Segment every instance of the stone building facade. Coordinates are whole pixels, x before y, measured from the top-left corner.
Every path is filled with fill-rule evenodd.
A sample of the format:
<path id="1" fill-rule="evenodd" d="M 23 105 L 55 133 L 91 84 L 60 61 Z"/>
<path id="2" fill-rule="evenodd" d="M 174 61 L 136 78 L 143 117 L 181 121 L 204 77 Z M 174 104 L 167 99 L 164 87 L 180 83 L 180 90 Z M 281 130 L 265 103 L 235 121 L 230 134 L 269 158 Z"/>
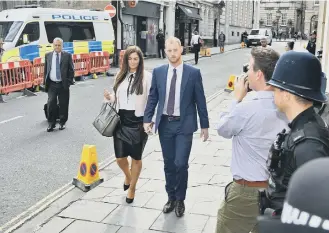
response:
<path id="1" fill-rule="evenodd" d="M 241 43 L 241 34 L 246 31 L 249 35 L 251 28 L 259 28 L 259 15 L 260 5 L 259 1 L 226 1 L 226 6 L 223 13 L 224 17 L 222 21 L 224 30 L 220 30 L 226 34 L 226 38 L 228 38 L 228 43 Z"/>
<path id="2" fill-rule="evenodd" d="M 307 36 L 308 35 L 313 32 L 311 31 L 317 30 L 318 24 L 318 19 L 319 11 L 320 1 L 310 0 L 312 1 L 306 1 L 305 4 L 305 13 L 304 28 L 304 32 Z"/>
<path id="3" fill-rule="evenodd" d="M 159 0 L 155 1 L 151 0 L 139 0 L 135 8 L 131 8 L 127 6 L 127 1 L 122 1 L 119 5 L 122 9 L 122 16 L 123 26 L 121 27 L 119 20 L 115 21 L 119 23 L 117 34 L 124 30 L 123 35 L 123 42 L 118 44 L 118 49 L 125 49 L 128 45 L 135 44 L 141 47 L 144 53 L 148 56 L 152 56 L 156 55 L 156 42 L 155 37 L 160 28 L 164 30 L 166 37 L 175 36 L 179 38 L 184 46 L 189 46 L 194 31 L 198 31 L 202 38 L 208 46 L 216 46 L 218 34 L 222 31 L 226 34 L 226 44 L 240 43 L 241 39 L 241 35 L 246 29 L 249 34 L 250 29 L 259 27 L 259 14 L 260 4 L 259 0 L 230 1 L 212 0 Z M 1 1 L 0 5 L 0 9 L 7 9 L 12 8 L 16 5 L 29 4 L 38 4 L 42 7 L 53 8 L 80 9 L 97 9 L 102 10 L 111 1 L 103 1 L 93 0 L 85 1 L 69 0 L 65 1 L 61 0 L 53 0 L 43 1 L 37 0 L 35 1 Z M 118 1 L 112 0 L 113 4 Z M 224 2 L 225 6 L 220 8 Z"/>
<path id="4" fill-rule="evenodd" d="M 303 31 L 302 24 L 302 19 L 303 15 L 301 10 L 303 5 L 301 1 L 281 1 L 265 0 L 261 0 L 260 15 L 261 21 L 260 23 L 261 27 L 271 28 L 274 33 L 277 34 L 279 30 L 279 32 L 283 32 L 291 36 L 294 32 Z M 277 22 L 277 13 L 278 9 L 281 13 L 279 18 L 279 22 Z"/>
<path id="5" fill-rule="evenodd" d="M 319 7 L 319 1 L 312 0 L 302 1 L 288 1 L 266 0 L 261 0 L 260 5 L 260 23 L 261 27 L 273 28 L 271 30 L 275 32 L 279 31 L 287 33 L 289 35 L 300 31 L 308 36 L 311 32 L 317 28 L 318 17 Z M 279 23 L 277 23 L 277 11 L 280 10 L 280 14 Z"/>
<path id="6" fill-rule="evenodd" d="M 325 74 L 326 74 L 327 80 L 327 88 L 326 92 L 329 92 L 329 42 L 328 44 L 329 38 L 329 5 L 328 1 L 320 1 L 319 4 L 319 22 L 317 28 L 317 41 L 316 50 L 319 51 L 319 50 L 323 51 L 321 62 L 322 64 L 322 69 Z"/>

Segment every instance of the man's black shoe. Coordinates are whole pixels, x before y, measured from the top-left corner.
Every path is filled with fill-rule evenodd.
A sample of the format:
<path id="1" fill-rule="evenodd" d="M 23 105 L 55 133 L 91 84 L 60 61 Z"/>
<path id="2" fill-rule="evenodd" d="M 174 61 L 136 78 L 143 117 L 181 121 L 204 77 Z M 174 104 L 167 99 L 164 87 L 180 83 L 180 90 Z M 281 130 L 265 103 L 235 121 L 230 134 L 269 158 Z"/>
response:
<path id="1" fill-rule="evenodd" d="M 59 130 L 64 130 L 66 128 L 65 124 L 60 124 Z"/>
<path id="2" fill-rule="evenodd" d="M 49 124 L 48 129 L 47 127 L 47 132 L 52 132 L 56 126 L 56 124 Z"/>
<path id="3" fill-rule="evenodd" d="M 163 212 L 164 213 L 169 213 L 173 211 L 174 210 L 176 201 L 172 200 L 170 200 L 164 205 Z"/>
<path id="4" fill-rule="evenodd" d="M 175 213 L 177 217 L 182 217 L 184 214 L 185 210 L 185 206 L 184 201 L 178 201 L 176 202 Z"/>

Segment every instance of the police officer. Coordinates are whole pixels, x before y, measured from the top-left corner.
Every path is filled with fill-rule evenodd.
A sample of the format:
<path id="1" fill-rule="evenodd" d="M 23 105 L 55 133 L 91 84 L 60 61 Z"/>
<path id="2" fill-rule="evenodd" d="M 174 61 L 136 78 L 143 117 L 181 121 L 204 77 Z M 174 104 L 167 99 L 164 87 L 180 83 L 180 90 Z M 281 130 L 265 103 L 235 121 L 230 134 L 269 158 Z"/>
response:
<path id="1" fill-rule="evenodd" d="M 276 65 L 272 78 L 268 83 L 274 88 L 274 97 L 275 103 L 279 110 L 284 113 L 290 122 L 289 127 L 291 132 L 285 133 L 284 131 L 279 134 L 277 140 L 272 146 L 269 154 L 268 165 L 270 176 L 269 187 L 265 192 L 261 193 L 260 206 L 260 211 L 262 215 L 266 207 L 275 210 L 274 215 L 280 215 L 288 185 L 292 174 L 302 165 L 307 162 L 316 158 L 329 156 L 329 130 L 327 125 L 321 117 L 314 111 L 314 102 L 325 103 L 328 97 L 321 91 L 321 80 L 323 75 L 320 62 L 315 56 L 309 53 L 290 51 L 281 55 Z"/>

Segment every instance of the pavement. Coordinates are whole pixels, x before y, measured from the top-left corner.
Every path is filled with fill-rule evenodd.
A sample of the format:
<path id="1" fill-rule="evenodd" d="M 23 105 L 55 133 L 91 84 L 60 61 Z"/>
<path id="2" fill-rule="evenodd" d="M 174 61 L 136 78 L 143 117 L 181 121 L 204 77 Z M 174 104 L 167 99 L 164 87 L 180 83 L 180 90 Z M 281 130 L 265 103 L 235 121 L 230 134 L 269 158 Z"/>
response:
<path id="1" fill-rule="evenodd" d="M 70 116 L 66 130 L 62 132 L 57 130 L 51 134 L 46 132 L 47 123 L 43 113 L 43 105 L 47 99 L 47 94 L 40 92 L 35 97 L 12 98 L 6 103 L 0 105 L 1 110 L 0 115 L 0 169 L 4 175 L 0 177 L 0 227 L 0 232 L 22 225 L 16 232 L 24 232 L 31 233 L 50 218 L 49 224 L 54 223 L 54 231 L 64 223 L 76 225 L 74 218 L 80 219 L 81 216 L 71 216 L 72 220 L 59 214 L 71 214 L 76 212 L 90 216 L 98 216 L 98 210 L 107 208 L 111 211 L 104 210 L 103 215 L 92 221 L 100 223 L 111 213 L 119 219 L 109 219 L 109 225 L 127 226 L 132 221 L 132 227 L 140 228 L 133 215 L 131 220 L 126 210 L 132 207 L 121 205 L 125 195 L 121 190 L 123 177 L 118 176 L 117 164 L 113 164 L 113 147 L 112 140 L 101 136 L 91 125 L 100 108 L 103 97 L 103 88 L 110 89 L 113 82 L 113 77 L 101 77 L 97 79 L 78 82 L 71 89 Z M 191 160 L 190 186 L 188 196 L 196 198 L 195 202 L 187 199 L 188 213 L 192 214 L 191 218 L 186 217 L 186 222 L 177 225 L 183 228 L 195 225 L 198 221 L 192 220 L 201 216 L 199 221 L 209 224 L 214 221 L 215 213 L 219 202 L 222 194 L 223 183 L 216 187 L 217 179 L 223 179 L 229 176 L 228 160 L 229 153 L 226 148 L 218 147 L 216 151 L 221 150 L 226 153 L 220 156 L 211 154 L 212 147 L 230 145 L 229 141 L 224 141 L 215 137 L 215 133 L 212 129 L 212 140 L 219 140 L 219 143 L 208 142 L 200 145 L 200 140 L 196 134 Z M 135 211 L 141 215 L 141 221 L 158 216 L 157 221 L 166 221 L 167 217 L 161 216 L 160 211 L 164 203 L 164 198 L 163 173 L 158 138 L 155 136 L 149 140 L 145 153 L 144 167 L 139 184 L 138 191 L 145 189 L 141 195 L 137 194 L 134 205 L 137 205 Z M 229 50 L 227 45 L 225 53 L 209 57 L 201 58 L 197 66 L 201 71 L 203 78 L 203 83 L 208 103 L 208 110 L 212 121 L 213 117 L 218 115 L 219 98 L 215 97 L 221 93 L 226 84 L 230 74 L 240 74 L 242 70 L 242 65 L 248 62 L 250 55 L 250 48 Z M 86 195 L 73 187 L 70 183 L 77 174 L 81 151 L 84 144 L 96 145 L 102 176 L 106 181 L 100 186 Z M 161 59 L 145 60 L 145 67 L 150 70 L 166 61 Z M 274 43 L 272 47 L 283 53 L 284 43 Z M 185 55 L 184 59 L 187 63 L 192 55 Z M 89 205 L 87 212 L 78 210 Z M 78 211 L 66 212 L 73 208 L 77 207 Z M 170 229 L 162 229 L 166 232 L 177 232 Z M 203 157 L 205 152 L 209 155 L 205 161 Z M 218 169 L 219 175 L 209 168 Z M 201 170 L 211 172 L 203 174 Z M 111 202 L 104 200 L 108 196 Z M 103 204 L 107 207 L 96 207 Z M 199 214 L 203 211 L 210 214 Z M 218 163 L 224 158 L 223 164 Z M 154 197 L 153 203 L 148 202 Z M 198 167 L 200 172 L 194 172 Z M 96 198 L 92 195 L 101 195 Z M 207 167 L 212 165 L 220 167 Z M 216 48 L 211 49 L 216 52 Z"/>

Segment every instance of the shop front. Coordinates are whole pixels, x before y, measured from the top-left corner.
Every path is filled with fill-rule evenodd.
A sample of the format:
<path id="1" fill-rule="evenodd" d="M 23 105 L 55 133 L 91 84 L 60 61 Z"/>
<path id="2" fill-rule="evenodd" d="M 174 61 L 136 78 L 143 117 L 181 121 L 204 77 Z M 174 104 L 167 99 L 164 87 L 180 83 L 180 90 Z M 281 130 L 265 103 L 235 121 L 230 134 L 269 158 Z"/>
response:
<path id="1" fill-rule="evenodd" d="M 134 8 L 127 7 L 122 9 L 123 33 L 123 49 L 124 49 L 131 45 L 136 45 L 140 47 L 145 57 L 152 57 L 157 55 L 157 45 L 156 36 L 158 32 L 160 13 L 160 5 L 154 3 L 139 1 Z"/>
<path id="2" fill-rule="evenodd" d="M 199 20 L 202 20 L 199 14 L 199 9 L 181 4 L 176 4 L 175 21 L 175 37 L 179 38 L 180 39 L 183 46 L 190 46 L 190 44 L 191 38 L 194 32 L 195 31 L 199 31 Z"/>

